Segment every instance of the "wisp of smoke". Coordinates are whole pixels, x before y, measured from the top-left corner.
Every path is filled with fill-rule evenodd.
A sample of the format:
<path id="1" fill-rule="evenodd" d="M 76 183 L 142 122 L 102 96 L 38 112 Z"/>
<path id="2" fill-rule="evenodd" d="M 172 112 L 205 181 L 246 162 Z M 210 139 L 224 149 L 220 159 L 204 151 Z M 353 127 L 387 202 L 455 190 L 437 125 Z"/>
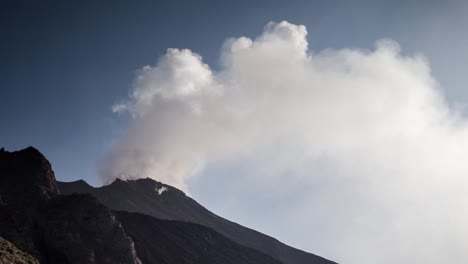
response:
<path id="1" fill-rule="evenodd" d="M 390 40 L 378 41 L 374 50 L 340 49 L 315 53 L 308 49 L 307 32 L 304 26 L 282 22 L 268 24 L 261 35 L 254 39 L 244 37 L 229 39 L 222 48 L 220 70 L 214 71 L 202 61 L 201 56 L 189 50 L 171 49 L 153 66 L 145 66 L 139 71 L 128 100 L 113 107 L 114 112 L 128 112 L 131 116 L 131 124 L 123 136 L 115 142 L 110 153 L 101 164 L 101 174 L 104 180 L 150 177 L 187 190 L 187 181 L 195 175 L 202 174 L 205 163 L 215 160 L 251 160 L 259 177 L 276 177 L 285 171 L 305 182 L 312 181 L 322 173 L 311 165 L 323 160 L 328 172 L 322 182 L 324 190 L 304 197 L 304 210 L 317 211 L 315 216 L 324 219 L 324 225 L 303 227 L 312 231 L 322 229 L 321 249 L 329 256 L 344 263 L 468 263 L 468 161 L 468 130 L 466 120 L 448 105 L 424 58 L 419 55 L 401 55 L 398 44 Z M 327 205 L 326 209 L 310 206 L 322 202 Z"/>

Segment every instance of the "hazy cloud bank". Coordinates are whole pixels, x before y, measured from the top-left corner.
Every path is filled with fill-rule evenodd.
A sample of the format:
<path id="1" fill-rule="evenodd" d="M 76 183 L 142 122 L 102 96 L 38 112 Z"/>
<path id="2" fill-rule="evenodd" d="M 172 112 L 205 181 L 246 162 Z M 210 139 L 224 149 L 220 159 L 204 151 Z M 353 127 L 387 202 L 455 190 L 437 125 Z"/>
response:
<path id="1" fill-rule="evenodd" d="M 466 263 L 468 259 L 468 181 L 468 130 L 466 120 L 448 106 L 423 56 L 402 56 L 397 43 L 389 40 L 378 41 L 374 50 L 326 50 L 316 54 L 308 48 L 306 28 L 285 22 L 268 24 L 262 34 L 253 40 L 245 37 L 229 39 L 221 49 L 222 70 L 212 71 L 195 52 L 170 48 L 155 66 L 145 66 L 139 72 L 127 102 L 113 106 L 113 111 L 130 113 L 133 121 L 123 137 L 114 144 L 112 151 L 102 163 L 101 175 L 105 179 L 150 177 L 187 190 L 187 180 L 203 170 L 205 163 L 216 160 L 251 160 L 259 177 L 275 178 L 287 171 L 295 180 L 310 182 L 327 168 L 327 177 L 323 184 L 327 192 L 311 193 L 302 201 L 303 209 L 317 212 L 315 216 L 324 219 L 325 226 L 303 226 L 310 230 L 323 230 L 324 237 L 311 237 L 323 240 L 323 248 L 330 256 L 344 263 Z M 311 165 L 318 162 L 323 163 L 320 170 Z M 327 208 L 314 206 L 323 203 Z"/>

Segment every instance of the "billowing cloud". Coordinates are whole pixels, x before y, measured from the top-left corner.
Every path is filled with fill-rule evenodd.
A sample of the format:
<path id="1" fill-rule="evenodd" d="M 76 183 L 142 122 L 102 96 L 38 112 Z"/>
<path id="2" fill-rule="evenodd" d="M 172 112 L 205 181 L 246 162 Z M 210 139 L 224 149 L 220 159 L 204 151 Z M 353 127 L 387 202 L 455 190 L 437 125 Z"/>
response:
<path id="1" fill-rule="evenodd" d="M 285 22 L 268 24 L 262 34 L 253 40 L 245 37 L 228 39 L 222 49 L 220 70 L 214 71 L 202 61 L 201 56 L 189 50 L 169 49 L 155 66 L 146 66 L 139 71 L 128 101 L 113 107 L 114 111 L 131 113 L 132 121 L 127 131 L 114 145 L 112 151 L 103 162 L 101 173 L 104 179 L 150 177 L 187 190 L 187 180 L 196 175 L 203 175 L 204 165 L 224 161 L 249 160 L 253 176 L 272 180 L 285 174 L 296 181 L 311 183 L 320 178 L 321 190 L 312 192 L 302 198 L 299 211 L 313 211 L 323 226 L 303 226 L 313 234 L 318 229 L 323 236 L 310 239 L 322 239 L 322 248 L 328 256 L 346 263 L 466 263 L 468 259 L 468 209 L 468 130 L 466 120 L 446 103 L 437 82 L 433 79 L 427 61 L 420 55 L 401 55 L 398 43 L 388 40 L 378 41 L 374 50 L 343 49 L 314 52 L 308 49 L 306 28 Z"/>

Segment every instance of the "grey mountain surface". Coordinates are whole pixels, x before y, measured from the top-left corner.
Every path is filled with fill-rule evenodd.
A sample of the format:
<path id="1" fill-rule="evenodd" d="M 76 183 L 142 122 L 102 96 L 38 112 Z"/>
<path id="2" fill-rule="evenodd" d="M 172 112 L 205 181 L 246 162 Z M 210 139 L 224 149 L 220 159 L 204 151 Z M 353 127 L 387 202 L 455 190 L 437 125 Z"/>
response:
<path id="1" fill-rule="evenodd" d="M 232 241 L 215 231 L 207 227 L 201 225 L 180 221 L 156 219 L 150 216 L 138 213 L 131 213 L 122 211 L 118 211 L 116 214 L 124 226 L 127 233 L 134 239 L 136 252 L 142 263 L 154 263 L 215 264 L 219 263 L 228 264 L 281 264 L 281 262 L 269 256 L 258 251 L 239 244 Z"/>
<path id="2" fill-rule="evenodd" d="M 281 262 L 268 255 L 235 242 L 208 227 L 193 223 L 157 219 L 151 216 L 138 213 L 114 211 L 101 203 L 97 198 L 87 192 L 87 184 L 78 185 L 84 193 L 65 194 L 68 191 L 60 192 L 51 166 L 47 159 L 36 149 L 30 147 L 23 150 L 10 152 L 0 149 L 0 236 L 12 243 L 4 243 L 7 252 L 17 254 L 1 255 L 0 260 L 6 259 L 7 263 L 19 263 L 29 255 L 33 257 L 25 261 L 37 259 L 40 263 L 47 264 L 83 264 L 100 264 L 104 263 L 129 264 L 150 264 L 154 263 L 177 264 L 208 264 L 212 263 L 241 264 L 280 264 Z M 158 190 L 158 196 L 166 193 L 165 188 Z M 9 262 L 13 258 L 19 262 Z"/>
<path id="3" fill-rule="evenodd" d="M 255 249 L 276 259 L 286 264 L 330 264 L 334 262 L 313 254 L 299 250 L 282 243 L 276 239 L 261 233 L 225 219 L 211 212 L 176 188 L 148 178 L 142 179 L 125 181 L 117 179 L 112 184 L 101 187 L 94 188 L 82 180 L 71 182 L 57 182 L 62 193 L 66 194 L 79 193 L 89 193 L 93 195 L 101 202 L 110 208 L 116 210 L 141 213 L 152 216 L 159 219 L 174 220 L 195 223 L 211 228 L 230 239 L 242 245 Z"/>

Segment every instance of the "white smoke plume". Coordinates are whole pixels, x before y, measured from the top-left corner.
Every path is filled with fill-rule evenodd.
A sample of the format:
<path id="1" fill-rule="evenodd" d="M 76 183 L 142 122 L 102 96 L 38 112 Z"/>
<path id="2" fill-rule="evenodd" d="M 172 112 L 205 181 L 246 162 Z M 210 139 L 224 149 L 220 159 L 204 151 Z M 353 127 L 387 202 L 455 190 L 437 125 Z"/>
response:
<path id="1" fill-rule="evenodd" d="M 112 151 L 101 166 L 103 179 L 151 177 L 187 190 L 187 179 L 203 173 L 204 163 L 219 160 L 251 160 L 259 177 L 276 177 L 285 171 L 305 182 L 311 182 L 324 171 L 313 166 L 319 161 L 327 167 L 327 177 L 322 179 L 324 190 L 304 198 L 304 210 L 316 211 L 326 225 L 306 228 L 325 230 L 322 248 L 328 256 L 344 263 L 427 263 L 468 263 L 468 134 L 467 121 L 455 110 L 449 107 L 423 56 L 417 55 L 401 55 L 398 44 L 390 40 L 378 41 L 374 50 L 343 49 L 314 52 L 308 49 L 306 28 L 285 22 L 268 24 L 261 35 L 254 39 L 244 37 L 229 39 L 222 49 L 220 70 L 214 71 L 195 53 L 189 50 L 170 49 L 154 66 L 146 66 L 139 71 L 128 101 L 113 107 L 114 111 L 131 113 L 132 121 L 128 130 L 114 145 Z M 311 206 L 326 203 L 326 209 Z"/>

